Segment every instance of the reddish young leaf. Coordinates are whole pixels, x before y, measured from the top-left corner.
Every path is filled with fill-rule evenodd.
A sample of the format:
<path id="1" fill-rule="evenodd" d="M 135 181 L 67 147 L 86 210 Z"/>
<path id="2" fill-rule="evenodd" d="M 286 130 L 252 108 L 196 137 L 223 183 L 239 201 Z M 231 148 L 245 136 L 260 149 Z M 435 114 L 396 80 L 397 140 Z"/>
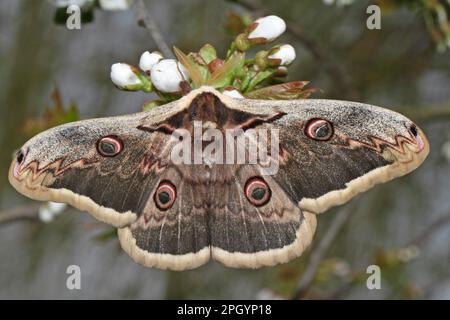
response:
<path id="1" fill-rule="evenodd" d="M 191 79 L 194 86 L 195 87 L 200 87 L 204 82 L 204 80 L 199 69 L 199 66 L 194 63 L 191 59 L 180 50 L 176 47 L 173 47 L 174 53 L 177 58 L 180 62 L 188 71 L 190 78 Z"/>
<path id="2" fill-rule="evenodd" d="M 293 82 L 285 83 L 262 88 L 250 92 L 245 95 L 247 98 L 256 99 L 282 100 L 308 98 L 311 94 L 321 90 L 317 88 L 313 88 L 305 90 L 302 89 L 310 82 L 308 81 L 295 81 Z"/>

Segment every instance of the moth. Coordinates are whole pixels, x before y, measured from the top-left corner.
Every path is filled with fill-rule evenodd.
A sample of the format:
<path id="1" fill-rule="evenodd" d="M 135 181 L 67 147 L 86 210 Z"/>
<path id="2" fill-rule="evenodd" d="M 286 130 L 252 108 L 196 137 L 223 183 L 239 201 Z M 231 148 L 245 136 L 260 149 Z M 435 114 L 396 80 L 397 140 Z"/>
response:
<path id="1" fill-rule="evenodd" d="M 67 203 L 92 215 L 99 220 L 117 227 L 121 246 L 136 262 L 148 267 L 177 270 L 193 269 L 213 259 L 229 267 L 244 268 L 258 268 L 287 262 L 301 255 L 311 242 L 316 228 L 316 216 L 332 207 L 340 205 L 375 185 L 409 173 L 423 162 L 429 151 L 429 144 L 422 130 L 409 119 L 393 111 L 365 104 L 345 101 L 316 99 L 298 100 L 259 100 L 231 98 L 210 87 L 204 86 L 188 93 L 178 100 L 137 114 L 80 121 L 52 128 L 30 139 L 17 153 L 9 171 L 9 182 L 21 193 L 33 199 Z M 173 161 L 172 152 L 182 139 L 193 145 L 196 139 L 179 136 L 174 138 L 176 132 L 192 133 L 200 121 L 202 132 L 209 128 L 222 132 L 229 130 L 244 133 L 253 130 L 277 130 L 278 149 L 267 153 L 268 160 L 277 158 L 278 167 L 275 173 L 267 174 L 264 163 L 219 163 L 215 161 L 187 163 Z M 257 142 L 251 139 L 244 149 L 251 156 L 250 147 Z"/>

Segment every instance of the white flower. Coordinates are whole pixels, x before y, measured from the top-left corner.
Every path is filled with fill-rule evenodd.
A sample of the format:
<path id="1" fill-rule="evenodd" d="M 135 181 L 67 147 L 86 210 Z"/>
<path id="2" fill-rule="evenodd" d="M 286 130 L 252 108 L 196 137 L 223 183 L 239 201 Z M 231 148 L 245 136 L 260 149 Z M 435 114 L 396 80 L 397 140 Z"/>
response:
<path id="1" fill-rule="evenodd" d="M 150 71 L 153 66 L 161 60 L 163 59 L 163 57 L 160 53 L 156 51 L 151 53 L 147 51 L 142 54 L 140 58 L 139 67 L 145 72 L 146 72 Z"/>
<path id="2" fill-rule="evenodd" d="M 99 3 L 102 9 L 105 10 L 126 10 L 130 8 L 131 0 L 100 0 Z"/>
<path id="3" fill-rule="evenodd" d="M 77 5 L 75 6 L 83 7 L 86 3 L 91 2 L 93 2 L 93 0 L 55 0 L 54 2 L 57 7 L 59 8 L 63 8 L 68 7 L 72 5 Z"/>
<path id="4" fill-rule="evenodd" d="M 227 96 L 229 96 L 233 98 L 239 98 L 241 99 L 245 97 L 239 92 L 239 91 L 234 88 L 226 88 L 223 90 L 223 94 Z"/>
<path id="5" fill-rule="evenodd" d="M 141 80 L 138 77 L 133 71 L 130 65 L 123 63 L 116 63 L 112 65 L 111 70 L 111 74 L 110 74 L 112 82 L 118 86 L 122 88 L 133 85 L 136 85 L 141 84 Z"/>
<path id="6" fill-rule="evenodd" d="M 351 271 L 349 264 L 345 261 L 341 260 L 338 261 L 337 260 L 334 266 L 334 272 L 337 276 L 344 277 L 348 275 Z"/>
<path id="7" fill-rule="evenodd" d="M 271 59 L 279 59 L 280 61 L 279 65 L 288 65 L 292 63 L 292 62 L 296 57 L 295 49 L 291 45 L 287 44 L 284 44 L 272 50 L 276 51 L 274 53 L 269 55 L 268 58 Z"/>
<path id="8" fill-rule="evenodd" d="M 54 218 L 54 217 L 64 211 L 64 210 L 67 206 L 65 203 L 49 202 L 46 203 L 40 206 L 38 214 L 41 221 L 42 221 L 46 223 L 51 222 Z"/>
<path id="9" fill-rule="evenodd" d="M 272 41 L 281 35 L 286 29 L 286 25 L 283 19 L 280 18 L 280 17 L 273 15 L 268 16 L 257 19 L 254 23 L 258 23 L 257 24 L 256 28 L 248 35 L 248 39 L 260 38 L 264 38 L 268 41 Z"/>
<path id="10" fill-rule="evenodd" d="M 188 71 L 186 69 L 181 63 L 173 59 L 163 59 L 156 64 L 152 67 L 151 76 L 151 80 L 153 84 L 159 91 L 166 92 L 176 92 L 180 91 L 180 82 L 184 81 L 189 79 Z"/>

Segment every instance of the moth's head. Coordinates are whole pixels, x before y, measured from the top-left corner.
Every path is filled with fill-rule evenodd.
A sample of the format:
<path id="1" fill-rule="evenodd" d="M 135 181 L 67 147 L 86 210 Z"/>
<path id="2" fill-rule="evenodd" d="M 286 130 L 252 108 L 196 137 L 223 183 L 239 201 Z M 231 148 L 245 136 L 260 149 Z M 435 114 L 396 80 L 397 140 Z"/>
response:
<path id="1" fill-rule="evenodd" d="M 63 176 L 68 168 L 73 169 L 80 168 L 101 167 L 102 172 L 125 172 L 131 168 L 122 166 L 125 161 L 124 157 L 134 157 L 133 153 L 123 152 L 131 145 L 137 142 L 137 129 L 133 129 L 133 126 L 129 126 L 126 117 L 121 122 L 109 119 L 98 119 L 72 123 L 52 128 L 37 135 L 25 143 L 14 155 L 9 172 L 9 179 L 12 185 L 19 191 L 33 198 L 40 200 L 41 187 L 48 187 L 54 183 L 56 176 Z"/>

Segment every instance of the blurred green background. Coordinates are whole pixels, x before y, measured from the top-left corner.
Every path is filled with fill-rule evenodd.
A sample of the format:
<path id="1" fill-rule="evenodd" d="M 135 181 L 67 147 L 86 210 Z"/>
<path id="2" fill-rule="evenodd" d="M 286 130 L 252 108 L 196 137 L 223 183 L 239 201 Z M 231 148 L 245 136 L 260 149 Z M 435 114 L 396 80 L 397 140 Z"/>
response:
<path id="1" fill-rule="evenodd" d="M 246 299 L 271 298 L 362 299 L 450 299 L 450 287 L 450 139 L 450 49 L 445 50 L 447 40 L 450 46 L 450 26 L 442 21 L 442 9 L 448 16 L 450 4 L 446 1 L 353 1 L 303 1 L 203 1 L 197 0 L 145 1 L 169 46 L 175 45 L 185 52 L 196 51 L 205 43 L 212 43 L 223 56 L 232 37 L 225 29 L 230 13 L 251 15 L 255 18 L 268 14 L 276 14 L 288 22 L 290 29 L 279 41 L 290 43 L 296 48 L 297 58 L 290 69 L 289 80 L 310 80 L 312 86 L 321 88 L 323 92 L 312 97 L 360 101 L 400 111 L 418 123 L 427 133 L 432 151 L 424 164 L 410 175 L 376 187 L 344 207 L 334 209 L 318 217 L 318 229 L 310 250 L 301 257 L 285 265 L 257 270 L 232 270 L 213 262 L 192 271 L 178 273 L 145 268 L 136 264 L 122 251 L 116 238 L 109 236 L 111 228 L 70 207 L 49 224 L 36 219 L 37 204 L 14 191 L 7 181 L 7 173 L 13 152 L 30 137 L 30 119 L 42 116 L 46 109 L 55 105 L 52 95 L 58 87 L 64 106 L 74 105 L 81 119 L 137 112 L 150 97 L 143 93 L 122 92 L 116 89 L 109 79 L 110 65 L 116 62 L 138 63 L 141 52 L 157 50 L 147 30 L 137 26 L 135 10 L 115 12 L 95 9 L 93 22 L 83 24 L 81 30 L 70 30 L 54 22 L 56 8 L 51 1 L 17 0 L 0 0 L 0 144 L 0 298 L 113 299 L 215 298 Z M 81 290 L 67 290 L 66 285 L 66 267 L 73 264 L 79 265 L 82 273 Z M 382 8 L 381 30 L 368 30 L 366 8 L 375 2 Z M 380 265 L 382 275 L 381 290 L 368 290 L 366 267 L 372 264 Z M 432 3 L 441 4 L 440 15 L 433 11 Z M 19 219 L 4 219 L 19 213 Z M 308 273 L 310 280 L 301 279 Z M 302 290 L 296 292 L 302 280 Z"/>

